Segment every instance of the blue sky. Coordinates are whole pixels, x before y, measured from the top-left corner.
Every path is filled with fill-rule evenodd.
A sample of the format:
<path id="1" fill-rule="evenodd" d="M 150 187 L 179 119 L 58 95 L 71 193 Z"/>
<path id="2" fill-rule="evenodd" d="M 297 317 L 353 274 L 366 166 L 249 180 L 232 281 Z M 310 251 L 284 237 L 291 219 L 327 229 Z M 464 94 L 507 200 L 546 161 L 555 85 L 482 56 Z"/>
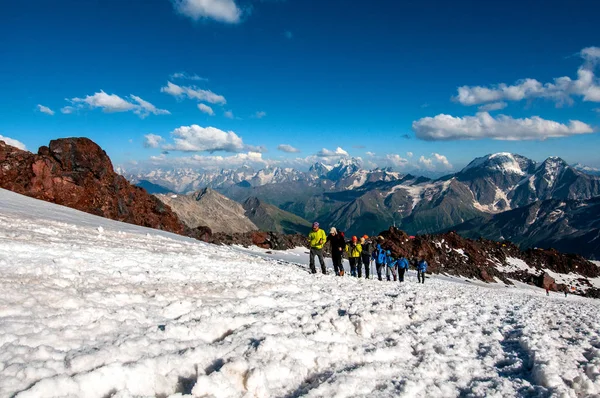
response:
<path id="1" fill-rule="evenodd" d="M 0 79 L 0 136 L 19 141 L 32 151 L 54 138 L 85 135 L 100 144 L 117 164 L 208 168 L 276 164 L 303 167 L 316 160 L 333 162 L 346 155 L 361 157 L 368 166 L 393 166 L 399 170 L 445 171 L 460 168 L 474 157 L 501 151 L 516 152 L 540 161 L 551 154 L 598 167 L 600 111 L 600 31 L 597 27 L 598 1 L 506 1 L 500 5 L 469 1 L 353 2 L 342 0 L 166 0 L 126 1 L 36 0 L 4 3 L 0 17 Z"/>

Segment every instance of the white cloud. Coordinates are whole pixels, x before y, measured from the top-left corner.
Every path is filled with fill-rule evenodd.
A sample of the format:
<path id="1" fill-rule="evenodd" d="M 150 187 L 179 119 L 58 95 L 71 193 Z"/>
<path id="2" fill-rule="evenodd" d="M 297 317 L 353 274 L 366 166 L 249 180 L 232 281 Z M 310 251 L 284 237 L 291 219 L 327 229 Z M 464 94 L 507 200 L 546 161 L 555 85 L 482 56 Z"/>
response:
<path id="1" fill-rule="evenodd" d="M 131 95 L 130 98 L 139 104 L 134 108 L 134 113 L 138 115 L 143 118 L 150 114 L 159 115 L 168 115 L 172 114 L 169 111 L 157 108 L 152 104 L 135 95 Z"/>
<path id="2" fill-rule="evenodd" d="M 325 148 L 324 148 L 315 155 L 318 157 L 326 158 L 331 157 L 347 157 L 349 156 L 348 152 L 347 152 L 340 147 L 339 147 L 334 151 L 329 150 Z"/>
<path id="3" fill-rule="evenodd" d="M 195 20 L 206 18 L 215 20 L 221 22 L 232 23 L 236 23 L 240 21 L 242 13 L 241 9 L 236 4 L 234 0 L 172 0 L 176 11 Z"/>
<path id="4" fill-rule="evenodd" d="M 446 156 L 436 153 L 432 153 L 430 158 L 426 158 L 423 156 L 419 157 L 418 164 L 419 168 L 424 169 L 430 171 L 450 170 L 454 167 L 448 160 Z"/>
<path id="5" fill-rule="evenodd" d="M 224 112 L 224 116 L 227 118 L 232 119 L 234 118 L 233 112 L 229 110 Z"/>
<path id="6" fill-rule="evenodd" d="M 198 109 L 202 112 L 207 114 L 211 116 L 214 116 L 215 113 L 211 107 L 201 103 L 199 104 L 198 105 Z"/>
<path id="7" fill-rule="evenodd" d="M 44 106 L 40 104 L 38 104 L 37 107 L 38 111 L 42 113 L 44 113 L 49 115 L 53 115 L 56 113 L 48 107 Z"/>
<path id="8" fill-rule="evenodd" d="M 145 141 L 144 142 L 144 146 L 148 148 L 158 148 L 160 145 L 164 140 L 164 138 L 158 135 L 152 134 L 148 134 L 144 136 Z"/>
<path id="9" fill-rule="evenodd" d="M 76 108 L 71 106 L 66 106 L 60 109 L 63 114 L 71 114 L 75 112 L 76 110 Z"/>
<path id="10" fill-rule="evenodd" d="M 366 155 L 370 157 L 374 157 L 376 154 L 374 152 L 370 152 L 368 151 L 367 150 Z"/>
<path id="11" fill-rule="evenodd" d="M 195 81 L 208 81 L 209 79 L 202 77 L 201 77 L 197 75 L 198 74 L 190 75 L 185 72 L 177 72 L 169 76 L 172 79 L 190 80 Z"/>
<path id="12" fill-rule="evenodd" d="M 213 127 L 202 127 L 198 125 L 193 125 L 189 126 L 182 126 L 172 131 L 171 133 L 174 143 L 163 146 L 163 149 L 168 150 L 183 151 L 187 152 L 206 151 L 211 152 L 216 151 L 237 152 L 241 152 L 250 148 L 255 149 L 244 145 L 243 140 L 232 131 L 226 132 Z"/>
<path id="13" fill-rule="evenodd" d="M 134 109 L 135 105 L 114 94 L 110 95 L 101 90 L 101 91 L 93 95 L 89 95 L 84 98 L 74 98 L 70 101 L 74 103 L 85 104 L 92 108 L 101 108 L 105 112 L 109 113 L 116 112 L 126 112 Z"/>
<path id="14" fill-rule="evenodd" d="M 290 145 L 286 144 L 282 144 L 277 147 L 278 150 L 288 153 L 299 153 L 300 151 L 300 150 Z"/>
<path id="15" fill-rule="evenodd" d="M 429 170 L 433 170 L 434 168 L 432 159 L 425 158 L 424 156 L 421 156 L 418 161 L 419 166 L 422 168 Z"/>
<path id="16" fill-rule="evenodd" d="M 573 102 L 572 96 L 582 97 L 584 101 L 600 102 L 600 79 L 594 75 L 594 69 L 600 61 L 600 47 L 589 47 L 582 50 L 579 54 L 586 62 L 577 70 L 577 78 L 574 80 L 567 76 L 556 78 L 551 82 L 543 84 L 537 80 L 529 78 L 520 80 L 512 85 L 501 83 L 487 87 L 479 86 L 462 86 L 458 88 L 458 95 L 452 99 L 464 105 L 475 105 L 503 101 L 520 101 L 525 99 L 542 98 L 551 99 L 559 105 Z"/>
<path id="17" fill-rule="evenodd" d="M 549 120 L 543 119 L 537 116 L 521 119 L 516 119 L 502 114 L 495 118 L 486 112 L 479 112 L 475 116 L 455 117 L 449 115 L 441 114 L 434 117 L 426 117 L 413 122 L 412 126 L 418 138 L 429 141 L 442 140 L 468 140 L 488 138 L 498 140 L 543 140 L 548 138 L 563 137 L 580 134 L 593 133 L 592 127 L 585 123 L 571 120 L 568 125 Z"/>
<path id="18" fill-rule="evenodd" d="M 259 111 L 255 113 L 254 117 L 260 119 L 261 119 L 267 115 L 266 112 L 262 111 Z"/>
<path id="19" fill-rule="evenodd" d="M 408 158 L 412 158 L 414 156 L 413 152 L 409 152 L 411 151 L 407 152 L 406 154 Z"/>
<path id="20" fill-rule="evenodd" d="M 249 152 L 245 153 L 240 153 L 230 156 L 209 156 L 195 155 L 188 157 L 171 157 L 164 155 L 150 157 L 150 162 L 156 166 L 179 167 L 191 167 L 199 169 L 210 170 L 231 169 L 246 165 L 257 168 L 263 168 L 268 166 L 274 162 L 264 159 L 261 153 L 255 152 Z"/>
<path id="21" fill-rule="evenodd" d="M 25 145 L 21 142 L 15 139 L 14 139 L 0 135 L 0 141 L 4 141 L 5 143 L 9 145 L 17 148 L 23 150 L 27 150 Z"/>
<path id="22" fill-rule="evenodd" d="M 483 105 L 478 107 L 478 111 L 489 112 L 499 110 L 506 108 L 508 104 L 505 102 L 501 101 L 499 102 L 495 102 Z"/>
<path id="23" fill-rule="evenodd" d="M 157 108 L 152 104 L 135 95 L 131 95 L 130 98 L 133 102 L 128 101 L 115 94 L 108 94 L 101 90 L 93 95 L 89 95 L 84 98 L 75 98 L 68 100 L 72 103 L 80 107 L 86 105 L 93 109 L 94 108 L 100 108 L 106 113 L 124 112 L 131 111 L 143 118 L 150 114 L 161 115 L 166 115 L 171 113 L 169 111 Z M 71 113 L 74 111 L 74 107 L 65 107 L 61 110 L 65 113 Z"/>
<path id="24" fill-rule="evenodd" d="M 396 154 L 387 154 L 385 158 L 392 166 L 400 168 L 404 168 L 409 164 L 408 160 L 401 157 L 400 155 Z"/>
<path id="25" fill-rule="evenodd" d="M 212 91 L 208 90 L 199 89 L 193 86 L 180 86 L 173 83 L 169 81 L 165 87 L 162 87 L 160 91 L 176 97 L 186 97 L 190 99 L 195 99 L 200 101 L 207 102 L 213 104 L 226 104 L 226 100 L 223 96 L 216 94 Z"/>

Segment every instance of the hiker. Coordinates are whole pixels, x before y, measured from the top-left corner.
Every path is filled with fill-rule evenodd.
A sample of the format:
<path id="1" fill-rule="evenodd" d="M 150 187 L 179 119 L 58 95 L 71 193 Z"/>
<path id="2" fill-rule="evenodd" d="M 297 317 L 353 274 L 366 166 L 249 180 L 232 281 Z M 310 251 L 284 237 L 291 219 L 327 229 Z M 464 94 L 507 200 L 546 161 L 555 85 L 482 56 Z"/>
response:
<path id="1" fill-rule="evenodd" d="M 378 242 L 375 248 L 372 253 L 372 258 L 375 262 L 377 275 L 378 275 L 378 280 L 382 282 L 382 269 L 386 262 L 386 254 L 385 250 L 381 246 L 381 242 L 382 244 L 384 238 L 378 237 Z"/>
<path id="2" fill-rule="evenodd" d="M 346 246 L 346 250 L 348 254 L 350 266 L 351 276 L 357 277 L 357 267 L 359 263 L 361 257 L 362 247 L 358 240 L 356 236 L 353 236 L 351 242 Z"/>
<path id="3" fill-rule="evenodd" d="M 427 269 L 428 265 L 425 259 L 421 259 L 418 264 L 417 268 L 417 272 L 418 282 L 424 284 L 425 278 L 425 273 Z"/>
<path id="4" fill-rule="evenodd" d="M 309 262 L 311 273 L 316 274 L 316 270 L 314 258 L 316 256 L 318 257 L 321 267 L 322 273 L 326 275 L 326 270 L 325 263 L 323 255 L 323 247 L 326 242 L 327 238 L 326 234 L 323 230 L 319 228 L 319 222 L 314 222 L 312 227 L 312 231 L 308 234 L 308 238 L 310 247 L 310 257 Z"/>
<path id="5" fill-rule="evenodd" d="M 549 291 L 548 287 L 545 288 L 546 294 L 548 297 L 549 295 Z"/>
<path id="6" fill-rule="evenodd" d="M 360 240 L 362 248 L 361 257 L 361 264 L 358 268 L 358 277 L 361 278 L 362 276 L 362 265 L 364 265 L 365 271 L 365 278 L 368 279 L 370 274 L 370 265 L 371 257 L 373 249 L 372 248 L 372 243 L 367 239 L 369 239 L 368 235 L 364 235 Z"/>
<path id="7" fill-rule="evenodd" d="M 332 260 L 335 274 L 338 276 L 343 276 L 344 271 L 343 264 L 343 252 L 346 244 L 343 236 L 334 226 L 330 230 L 330 234 L 328 235 L 327 240 L 330 244 Z"/>
<path id="8" fill-rule="evenodd" d="M 386 277 L 387 281 L 391 281 L 390 274 L 394 275 L 393 276 L 393 280 L 395 281 L 397 280 L 396 267 L 396 259 L 393 258 L 392 255 L 391 251 L 388 250 L 386 253 Z"/>
<path id="9" fill-rule="evenodd" d="M 407 272 L 409 268 L 409 261 L 405 258 L 407 257 L 401 257 L 401 258 L 397 260 L 398 274 L 398 278 L 399 282 L 403 282 L 404 280 L 405 272 Z"/>

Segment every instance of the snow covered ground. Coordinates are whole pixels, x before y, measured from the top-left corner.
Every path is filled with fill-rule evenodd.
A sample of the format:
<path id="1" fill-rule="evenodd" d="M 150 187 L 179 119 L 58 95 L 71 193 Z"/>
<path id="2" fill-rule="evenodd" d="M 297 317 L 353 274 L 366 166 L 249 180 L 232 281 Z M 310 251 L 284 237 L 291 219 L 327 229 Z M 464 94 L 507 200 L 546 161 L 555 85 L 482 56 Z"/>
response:
<path id="1" fill-rule="evenodd" d="M 416 284 L 412 275 L 405 284 L 307 274 L 303 252 L 278 259 L 263 258 L 267 253 L 210 245 L 159 231 L 118 223 L 0 190 L 0 397 L 137 397 L 141 396 L 288 397 L 413 396 L 426 397 L 477 396 L 588 396 L 600 393 L 600 301 L 556 294 L 546 297 L 540 289 L 489 288 L 467 283 L 456 283 L 444 277 L 429 278 L 424 285 Z"/>

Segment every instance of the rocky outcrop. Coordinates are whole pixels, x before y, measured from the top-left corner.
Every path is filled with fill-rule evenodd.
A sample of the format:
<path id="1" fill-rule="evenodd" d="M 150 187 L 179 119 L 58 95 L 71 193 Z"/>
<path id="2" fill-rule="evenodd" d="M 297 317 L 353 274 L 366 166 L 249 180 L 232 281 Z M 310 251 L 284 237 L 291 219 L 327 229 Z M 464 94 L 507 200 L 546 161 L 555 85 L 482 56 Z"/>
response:
<path id="1" fill-rule="evenodd" d="M 160 194 L 154 195 L 162 202 L 170 206 L 182 221 L 190 228 L 196 228 L 200 226 L 208 227 L 213 233 L 217 232 L 230 233 L 242 233 L 260 229 L 245 215 L 245 211 L 242 205 L 228 198 L 209 188 L 206 188 L 188 195 L 164 194 Z"/>
<path id="2" fill-rule="evenodd" d="M 191 236 L 209 243 L 224 245 L 237 245 L 246 247 L 253 246 L 257 246 L 265 249 L 276 250 L 285 250 L 292 249 L 296 247 L 308 247 L 306 236 L 298 234 L 289 234 L 289 235 L 273 232 L 254 231 L 243 233 L 212 233 L 209 228 L 203 227 L 198 227 L 192 231 Z"/>
<path id="3" fill-rule="evenodd" d="M 559 274 L 575 273 L 582 277 L 574 283 L 582 294 L 594 294 L 594 290 L 587 279 L 600 276 L 600 267 L 578 255 L 561 253 L 555 250 L 531 249 L 523 251 L 512 242 L 497 242 L 483 239 L 473 240 L 464 238 L 453 232 L 431 235 L 423 235 L 412 237 L 392 226 L 389 230 L 380 233 L 384 239 L 381 247 L 391 251 L 395 257 L 403 256 L 413 260 L 424 258 L 430 263 L 428 271 L 492 282 L 500 281 L 512 285 L 511 279 L 557 291 L 563 291 L 569 288 L 567 285 L 558 283 L 550 276 L 549 271 Z M 522 266 L 514 267 L 515 261 Z"/>
<path id="4" fill-rule="evenodd" d="M 28 196 L 69 207 L 99 216 L 142 226 L 183 234 L 185 227 L 171 209 L 141 188 L 133 186 L 123 177 L 116 173 L 108 156 L 98 145 L 86 138 L 65 138 L 51 141 L 49 145 L 40 147 L 37 155 L 8 145 L 4 141 L 0 141 L 0 187 Z"/>

